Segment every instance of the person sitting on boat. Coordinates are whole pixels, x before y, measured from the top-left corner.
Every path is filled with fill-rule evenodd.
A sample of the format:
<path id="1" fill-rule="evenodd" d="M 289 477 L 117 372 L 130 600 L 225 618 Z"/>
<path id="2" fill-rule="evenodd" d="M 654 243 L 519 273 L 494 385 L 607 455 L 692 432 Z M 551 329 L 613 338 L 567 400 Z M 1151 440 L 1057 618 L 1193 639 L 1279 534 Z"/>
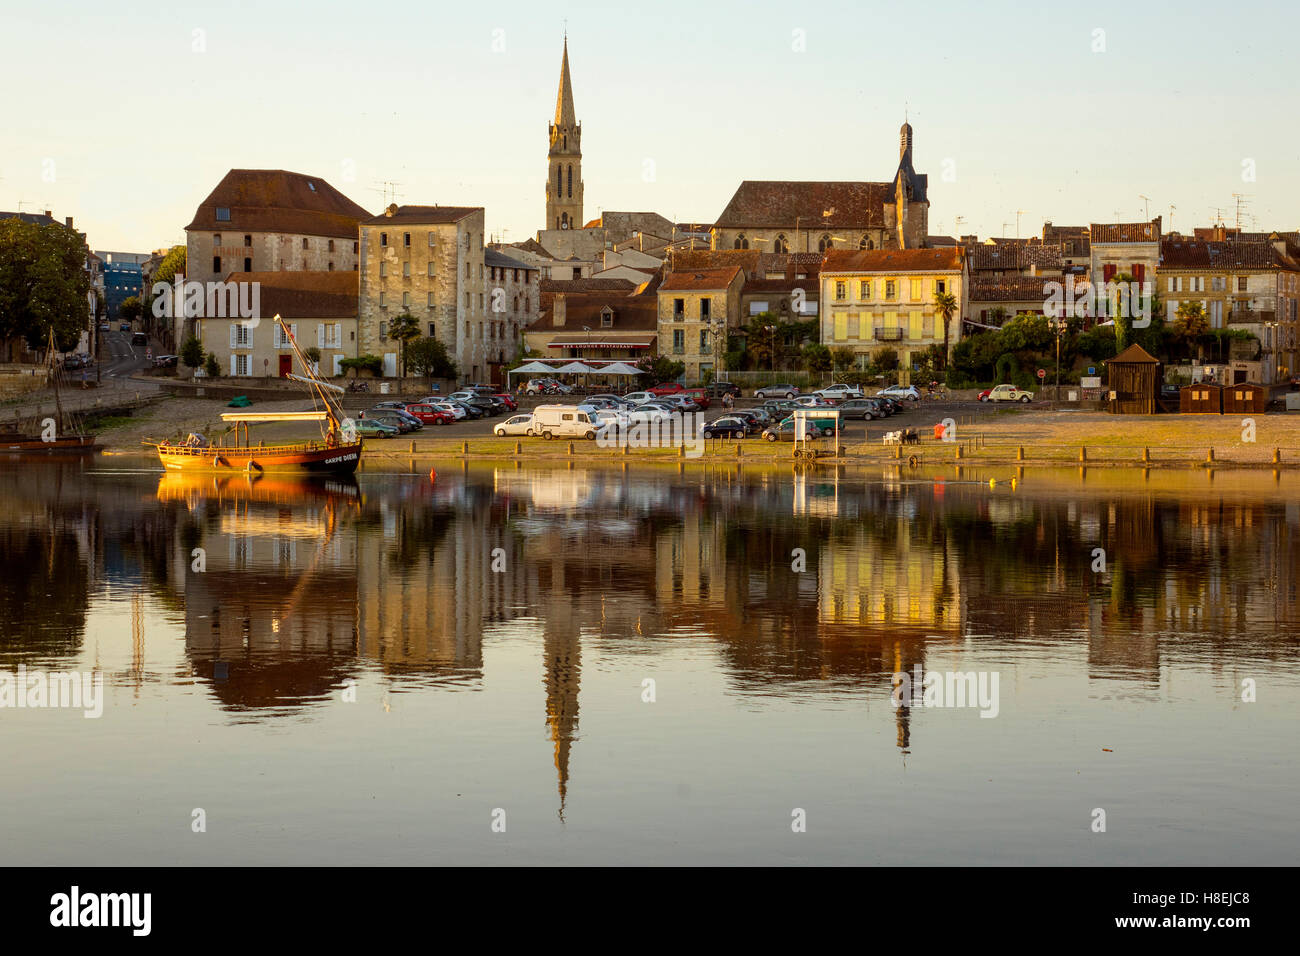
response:
<path id="1" fill-rule="evenodd" d="M 189 433 L 186 440 L 185 444 L 193 448 L 205 448 L 208 444 L 207 439 L 197 433 Z"/>

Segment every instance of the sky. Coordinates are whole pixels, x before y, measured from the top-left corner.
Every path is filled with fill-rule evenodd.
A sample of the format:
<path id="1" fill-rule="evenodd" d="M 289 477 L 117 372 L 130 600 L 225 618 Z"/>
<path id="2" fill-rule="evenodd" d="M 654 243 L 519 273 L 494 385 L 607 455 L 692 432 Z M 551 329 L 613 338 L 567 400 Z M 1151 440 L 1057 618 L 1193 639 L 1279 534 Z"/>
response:
<path id="1" fill-rule="evenodd" d="M 676 221 L 713 222 L 743 179 L 888 181 L 898 165 L 898 131 L 905 114 L 914 127 L 914 168 L 929 175 L 931 234 L 1017 235 L 1039 234 L 1045 220 L 1060 225 L 1162 217 L 1177 230 L 1238 219 L 1246 230 L 1300 229 L 1300 136 L 1288 81 L 1300 6 L 1258 1 L 1234 15 L 1209 2 L 1049 4 L 947 2 L 687 3 L 665 0 L 628 7 L 606 3 L 314 2 L 31 3 L 0 0 L 0 26 L 7 39 L 0 74 L 7 97 L 0 134 L 0 209 L 71 215 L 93 249 L 142 252 L 180 242 L 197 206 L 230 168 L 281 168 L 321 177 L 375 213 L 388 202 L 484 206 L 491 237 L 522 241 L 543 226 L 548 122 L 553 118 L 563 39 L 567 28 L 577 115 L 582 124 L 586 218 L 605 210 L 653 210 Z"/>

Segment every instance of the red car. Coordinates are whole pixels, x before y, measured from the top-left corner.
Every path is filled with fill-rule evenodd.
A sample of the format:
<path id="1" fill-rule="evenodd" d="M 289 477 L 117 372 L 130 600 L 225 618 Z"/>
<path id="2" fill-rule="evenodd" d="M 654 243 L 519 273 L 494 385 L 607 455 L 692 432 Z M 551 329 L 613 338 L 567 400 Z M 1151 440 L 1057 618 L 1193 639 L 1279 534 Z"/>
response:
<path id="1" fill-rule="evenodd" d="M 508 410 L 512 412 L 517 411 L 517 403 L 511 395 L 507 393 L 493 393 L 491 397 L 497 398 L 504 402 Z"/>
<path id="2" fill-rule="evenodd" d="M 708 390 L 703 388 L 688 389 L 681 393 L 692 400 L 701 411 L 710 407 L 710 400 Z"/>
<path id="3" fill-rule="evenodd" d="M 451 424 L 456 420 L 453 413 L 437 409 L 428 404 L 414 403 L 406 406 L 405 411 L 426 424 L 440 425 Z"/>
<path id="4" fill-rule="evenodd" d="M 658 396 L 670 395 L 685 391 L 684 387 L 679 383 L 675 382 L 667 382 L 659 384 L 648 389 L 649 392 Z"/>

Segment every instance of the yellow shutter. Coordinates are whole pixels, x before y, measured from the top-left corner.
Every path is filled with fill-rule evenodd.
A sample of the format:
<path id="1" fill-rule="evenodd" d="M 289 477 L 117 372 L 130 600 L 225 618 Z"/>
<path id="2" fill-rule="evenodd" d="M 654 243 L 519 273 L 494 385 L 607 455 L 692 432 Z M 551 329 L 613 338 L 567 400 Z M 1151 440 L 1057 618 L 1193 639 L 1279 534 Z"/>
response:
<path id="1" fill-rule="evenodd" d="M 910 279 L 911 287 L 911 299 L 914 301 L 920 301 L 922 294 L 922 280 L 917 278 Z"/>
<path id="2" fill-rule="evenodd" d="M 923 312 L 918 310 L 909 312 L 909 338 L 915 340 L 920 340 L 923 336 Z"/>
<path id="3" fill-rule="evenodd" d="M 834 317 L 835 321 L 834 334 L 835 341 L 843 341 L 847 339 L 847 328 L 848 314 L 842 311 L 836 313 Z"/>

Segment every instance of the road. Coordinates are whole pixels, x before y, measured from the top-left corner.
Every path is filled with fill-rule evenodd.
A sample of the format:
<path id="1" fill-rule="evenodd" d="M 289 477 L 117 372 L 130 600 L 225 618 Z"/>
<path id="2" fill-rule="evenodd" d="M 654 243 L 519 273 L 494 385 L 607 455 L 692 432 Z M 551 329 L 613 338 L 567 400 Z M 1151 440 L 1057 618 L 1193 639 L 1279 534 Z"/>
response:
<path id="1" fill-rule="evenodd" d="M 131 345 L 131 333 L 115 331 L 99 332 L 101 349 L 101 360 L 100 379 L 126 377 L 152 365 L 151 360 L 146 357 L 146 347 Z"/>

